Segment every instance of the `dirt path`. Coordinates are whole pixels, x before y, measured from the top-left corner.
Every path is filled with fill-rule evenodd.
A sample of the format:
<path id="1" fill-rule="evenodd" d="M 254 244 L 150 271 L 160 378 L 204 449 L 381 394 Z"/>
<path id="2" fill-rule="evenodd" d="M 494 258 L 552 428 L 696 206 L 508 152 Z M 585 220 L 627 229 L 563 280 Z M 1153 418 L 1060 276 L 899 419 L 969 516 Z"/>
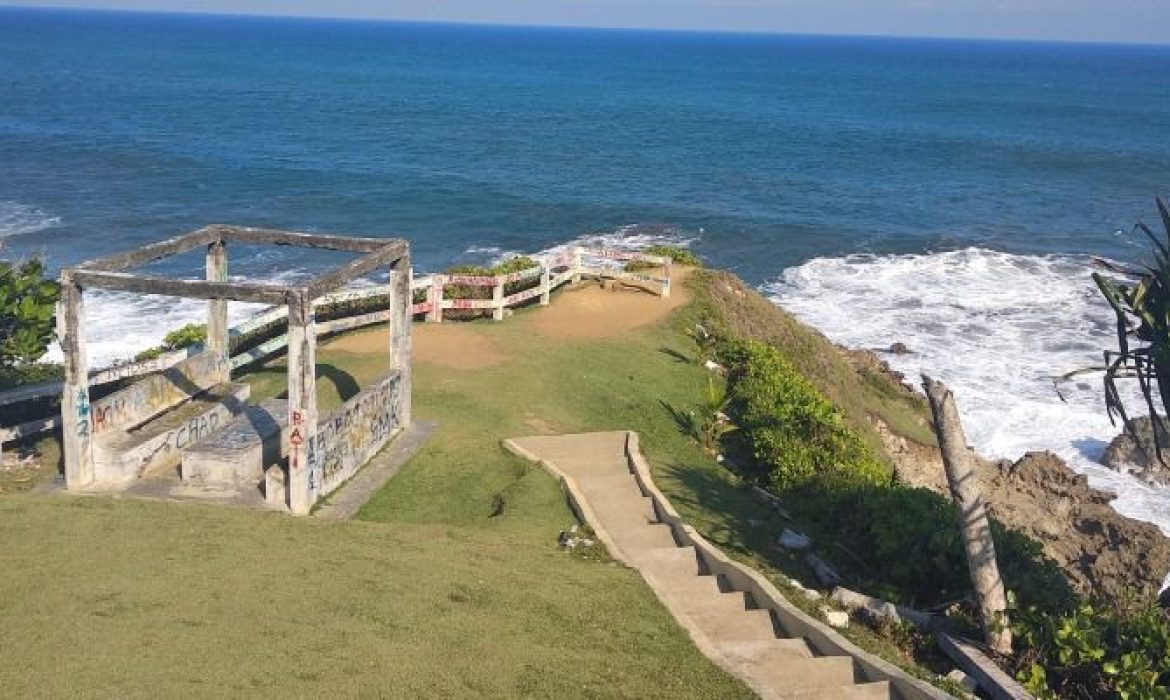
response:
<path id="1" fill-rule="evenodd" d="M 683 284 L 690 270 L 682 268 L 674 271 L 671 297 L 664 299 L 644 290 L 618 285 L 609 290 L 594 282 L 586 282 L 555 295 L 549 307 L 503 321 L 512 324 L 529 324 L 534 331 L 553 338 L 576 339 L 613 337 L 661 321 L 673 311 L 689 302 L 689 294 Z M 472 370 L 498 366 L 510 359 L 506 351 L 477 324 L 458 322 L 446 322 L 439 324 L 416 323 L 412 328 L 415 363 L 437 365 L 454 369 Z M 344 335 L 326 343 L 330 349 L 359 354 L 385 353 L 389 343 L 387 328 Z"/>
<path id="2" fill-rule="evenodd" d="M 672 296 L 664 299 L 654 294 L 637 288 L 616 285 L 611 289 L 604 289 L 600 284 L 588 282 L 559 294 L 551 307 L 532 317 L 534 329 L 546 335 L 559 338 L 603 338 L 617 336 L 664 319 L 673 311 L 689 302 L 689 295 L 684 283 L 689 270 L 675 269 L 672 281 Z"/>

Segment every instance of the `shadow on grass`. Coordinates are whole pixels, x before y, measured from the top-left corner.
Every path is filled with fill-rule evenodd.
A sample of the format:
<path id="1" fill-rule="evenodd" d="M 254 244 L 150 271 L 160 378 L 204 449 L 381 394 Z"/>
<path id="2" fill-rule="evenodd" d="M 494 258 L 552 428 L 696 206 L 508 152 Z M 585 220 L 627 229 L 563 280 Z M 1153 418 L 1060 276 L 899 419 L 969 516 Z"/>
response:
<path id="1" fill-rule="evenodd" d="M 672 358 L 672 359 L 681 364 L 692 364 L 694 360 L 683 353 L 675 349 L 663 346 L 658 349 L 660 353 Z"/>
<path id="2" fill-rule="evenodd" d="M 334 386 L 341 401 L 346 402 L 361 391 L 361 387 L 352 375 L 334 365 L 321 363 L 316 365 L 317 376 L 329 380 Z"/>

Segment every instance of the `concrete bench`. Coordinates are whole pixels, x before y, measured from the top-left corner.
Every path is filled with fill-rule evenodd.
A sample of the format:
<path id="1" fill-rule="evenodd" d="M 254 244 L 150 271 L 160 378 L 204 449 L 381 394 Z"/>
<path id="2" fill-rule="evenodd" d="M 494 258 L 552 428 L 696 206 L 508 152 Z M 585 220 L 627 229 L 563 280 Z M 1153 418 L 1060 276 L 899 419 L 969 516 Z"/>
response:
<path id="1" fill-rule="evenodd" d="M 245 408 L 250 387 L 225 381 L 227 371 L 222 359 L 209 353 L 200 353 L 162 372 L 146 377 L 91 404 L 85 429 L 92 431 L 94 456 L 95 482 L 98 487 L 121 487 L 149 473 L 178 468 L 183 451 L 219 429 Z"/>
<path id="2" fill-rule="evenodd" d="M 279 463 L 287 454 L 288 402 L 280 399 L 269 399 L 255 406 L 248 407 L 220 429 L 183 452 L 180 477 L 185 481 L 231 485 L 258 483 L 267 467 Z"/>

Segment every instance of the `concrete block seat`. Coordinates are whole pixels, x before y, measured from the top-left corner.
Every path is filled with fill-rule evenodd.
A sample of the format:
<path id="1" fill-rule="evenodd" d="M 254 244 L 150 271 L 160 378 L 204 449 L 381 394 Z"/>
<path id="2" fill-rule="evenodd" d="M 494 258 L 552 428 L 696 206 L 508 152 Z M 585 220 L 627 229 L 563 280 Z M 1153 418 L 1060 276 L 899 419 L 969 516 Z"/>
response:
<path id="1" fill-rule="evenodd" d="M 159 473 L 179 466 L 183 451 L 230 422 L 233 416 L 244 409 L 250 390 L 246 384 L 226 383 L 213 386 L 192 396 L 159 414 L 129 429 L 112 429 L 94 436 L 95 469 L 102 475 L 101 484 L 112 486 L 125 485 L 149 473 Z"/>
<path id="2" fill-rule="evenodd" d="M 280 462 L 287 454 L 288 401 L 280 399 L 269 399 L 257 405 L 250 406 L 217 430 L 184 451 L 182 456 L 181 477 L 185 481 L 228 485 L 259 482 L 266 468 Z"/>

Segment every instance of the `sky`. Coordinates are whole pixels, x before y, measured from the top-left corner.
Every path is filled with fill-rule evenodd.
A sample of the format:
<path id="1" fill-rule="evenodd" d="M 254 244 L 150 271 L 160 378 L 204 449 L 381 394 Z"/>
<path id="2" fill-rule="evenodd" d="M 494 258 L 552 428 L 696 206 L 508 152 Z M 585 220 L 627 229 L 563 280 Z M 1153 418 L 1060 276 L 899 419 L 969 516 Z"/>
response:
<path id="1" fill-rule="evenodd" d="M 593 27 L 750 31 L 760 32 L 958 37 L 1170 44 L 1170 0 L 410 0 L 175 0 L 169 3 L 158 0 L 0 0 L 0 5 L 304 16 Z"/>

